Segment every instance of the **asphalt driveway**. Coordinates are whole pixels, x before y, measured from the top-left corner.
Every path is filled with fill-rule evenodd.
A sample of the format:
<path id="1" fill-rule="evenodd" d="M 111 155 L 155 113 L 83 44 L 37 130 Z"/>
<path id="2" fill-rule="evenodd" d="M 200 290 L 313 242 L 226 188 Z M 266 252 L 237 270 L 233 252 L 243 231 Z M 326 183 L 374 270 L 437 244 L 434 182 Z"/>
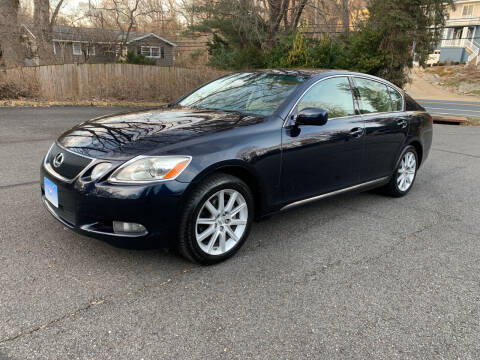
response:
<path id="1" fill-rule="evenodd" d="M 236 257 L 218 266 L 202 267 L 190 263 L 165 250 L 136 250 L 120 248 L 67 231 L 48 214 L 41 203 L 38 177 L 41 160 L 56 136 L 74 124 L 118 109 L 70 108 L 0 108 L 0 358 L 17 359 L 362 359 L 423 358 L 454 359 L 478 359 L 480 355 L 480 226 L 480 127 L 435 125 L 433 149 L 410 194 L 400 200 L 369 193 L 334 198 L 283 213 L 254 226 L 249 240 Z"/>

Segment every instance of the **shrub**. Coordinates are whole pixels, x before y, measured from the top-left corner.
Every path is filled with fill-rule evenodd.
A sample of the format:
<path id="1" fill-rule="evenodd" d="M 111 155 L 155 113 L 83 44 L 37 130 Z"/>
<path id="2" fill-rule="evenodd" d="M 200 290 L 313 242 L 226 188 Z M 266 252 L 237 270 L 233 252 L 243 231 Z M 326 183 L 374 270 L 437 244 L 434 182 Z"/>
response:
<path id="1" fill-rule="evenodd" d="M 34 98 L 38 96 L 38 91 L 39 87 L 38 80 L 34 76 L 27 72 L 25 73 L 20 70 L 12 70 L 14 74 L 0 73 L 0 99 L 9 99 L 30 98 Z"/>
<path id="2" fill-rule="evenodd" d="M 132 50 L 128 52 L 125 60 L 121 62 L 132 64 L 149 65 L 156 65 L 156 63 L 155 59 L 151 59 L 146 57 L 142 54 L 137 54 Z"/>
<path id="3" fill-rule="evenodd" d="M 344 49 L 330 38 L 328 35 L 324 35 L 318 42 L 314 49 L 313 48 L 314 67 L 321 68 L 325 68 L 332 69 L 342 67 L 342 65 L 340 62 L 341 56 Z"/>
<path id="4" fill-rule="evenodd" d="M 252 46 L 246 46 L 242 48 L 230 46 L 226 41 L 216 34 L 214 34 L 212 42 L 208 44 L 209 49 L 208 50 L 209 55 L 211 56 L 207 65 L 222 69 L 230 69 L 237 70 L 242 69 L 263 68 L 266 64 L 264 53 L 258 47 Z"/>
<path id="5" fill-rule="evenodd" d="M 393 82 L 395 82 L 392 76 L 386 76 L 392 74 L 384 74 L 382 73 L 385 68 L 386 60 L 385 54 L 381 49 L 380 44 L 382 43 L 384 35 L 383 31 L 373 30 L 366 28 L 361 31 L 352 34 L 346 43 L 345 48 L 341 56 L 340 67 L 354 71 L 375 75 L 382 76 Z"/>
<path id="6" fill-rule="evenodd" d="M 279 37 L 276 45 L 266 56 L 268 60 L 267 66 L 273 68 L 337 68 L 342 48 L 327 35 L 319 39 L 306 38 L 302 33 L 294 33 L 288 35 Z"/>

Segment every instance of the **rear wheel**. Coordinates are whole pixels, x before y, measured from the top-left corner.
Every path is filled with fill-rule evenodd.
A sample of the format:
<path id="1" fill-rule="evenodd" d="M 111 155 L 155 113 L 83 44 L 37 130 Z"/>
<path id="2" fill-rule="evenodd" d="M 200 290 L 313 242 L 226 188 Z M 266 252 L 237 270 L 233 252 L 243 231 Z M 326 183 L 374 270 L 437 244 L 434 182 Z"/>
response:
<path id="1" fill-rule="evenodd" d="M 396 169 L 389 183 L 385 186 L 384 190 L 388 195 L 396 197 L 401 197 L 406 195 L 410 190 L 415 180 L 418 167 L 418 156 L 416 150 L 413 146 L 407 146 L 403 151 Z"/>
<path id="2" fill-rule="evenodd" d="M 253 199 L 250 189 L 244 182 L 233 176 L 225 174 L 216 174 L 202 182 L 191 194 L 184 209 L 179 234 L 179 249 L 181 254 L 193 261 L 203 264 L 214 264 L 231 257 L 243 244 L 248 237 L 254 213 Z"/>

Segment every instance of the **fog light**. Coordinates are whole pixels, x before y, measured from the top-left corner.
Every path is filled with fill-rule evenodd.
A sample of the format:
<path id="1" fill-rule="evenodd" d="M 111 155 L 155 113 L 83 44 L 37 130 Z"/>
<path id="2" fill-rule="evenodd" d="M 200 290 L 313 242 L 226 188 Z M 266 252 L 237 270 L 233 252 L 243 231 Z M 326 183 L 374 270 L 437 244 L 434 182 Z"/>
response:
<path id="1" fill-rule="evenodd" d="M 129 234 L 136 235 L 143 234 L 147 233 L 146 229 L 143 225 L 136 223 L 132 223 L 116 221 L 113 221 L 113 227 L 114 233 L 121 234 Z"/>

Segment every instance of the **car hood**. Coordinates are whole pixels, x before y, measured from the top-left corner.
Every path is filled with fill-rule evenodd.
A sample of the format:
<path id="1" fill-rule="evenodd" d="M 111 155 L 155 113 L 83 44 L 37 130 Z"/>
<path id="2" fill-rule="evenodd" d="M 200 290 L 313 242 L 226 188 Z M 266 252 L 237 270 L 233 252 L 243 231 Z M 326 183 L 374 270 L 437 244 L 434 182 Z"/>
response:
<path id="1" fill-rule="evenodd" d="M 187 142 L 215 134 L 238 127 L 249 125 L 263 121 L 263 117 L 259 117 L 231 112 L 177 108 L 165 108 L 159 109 L 121 114 L 103 117 L 88 121 L 78 125 L 63 134 L 57 141 L 60 145 L 69 150 L 89 157 L 107 159 L 127 159 L 137 155 L 154 153 L 158 154 L 160 149 L 177 149 Z"/>

